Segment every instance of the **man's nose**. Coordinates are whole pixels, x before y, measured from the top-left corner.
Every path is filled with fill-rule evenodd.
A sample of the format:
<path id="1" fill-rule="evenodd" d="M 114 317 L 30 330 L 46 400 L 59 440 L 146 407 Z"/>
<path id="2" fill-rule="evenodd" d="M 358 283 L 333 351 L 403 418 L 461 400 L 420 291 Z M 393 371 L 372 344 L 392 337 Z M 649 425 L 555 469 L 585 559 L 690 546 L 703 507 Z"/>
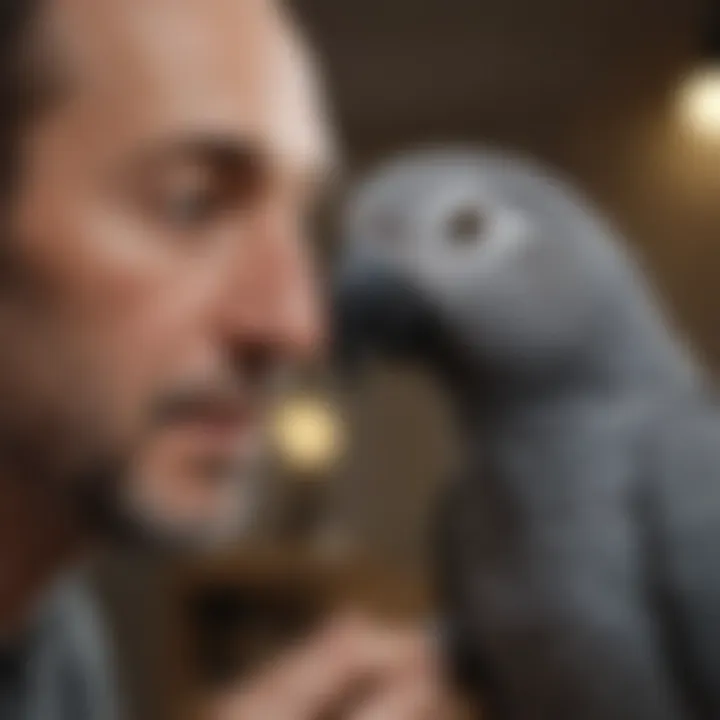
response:
<path id="1" fill-rule="evenodd" d="M 235 267 L 231 268 L 229 286 L 224 309 L 225 326 L 233 341 L 239 343 L 260 343 L 291 359 L 310 360 L 323 353 L 325 345 L 325 317 L 318 279 L 314 269 L 310 251 L 302 238 L 268 222 L 261 227 L 239 255 Z"/>

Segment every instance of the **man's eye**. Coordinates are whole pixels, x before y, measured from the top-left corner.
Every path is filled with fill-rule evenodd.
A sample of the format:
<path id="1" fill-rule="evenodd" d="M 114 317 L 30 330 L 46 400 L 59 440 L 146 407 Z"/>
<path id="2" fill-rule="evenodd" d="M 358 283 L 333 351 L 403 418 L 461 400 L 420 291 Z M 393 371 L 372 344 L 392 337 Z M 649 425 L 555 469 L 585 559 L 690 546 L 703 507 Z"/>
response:
<path id="1" fill-rule="evenodd" d="M 208 190 L 199 190 L 172 194 L 161 201 L 161 212 L 166 221 L 182 229 L 190 228 L 205 224 L 212 221 L 222 209 L 222 198 L 219 193 Z"/>

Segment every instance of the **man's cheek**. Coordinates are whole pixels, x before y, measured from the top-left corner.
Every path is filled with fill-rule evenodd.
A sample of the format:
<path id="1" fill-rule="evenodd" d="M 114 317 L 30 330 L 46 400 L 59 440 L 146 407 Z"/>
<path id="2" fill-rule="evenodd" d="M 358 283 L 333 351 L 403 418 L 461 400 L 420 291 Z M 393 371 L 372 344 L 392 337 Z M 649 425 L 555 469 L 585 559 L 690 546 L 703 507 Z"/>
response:
<path id="1" fill-rule="evenodd" d="M 88 329 L 87 342 L 90 348 L 91 357 L 87 364 L 91 369 L 104 401 L 105 419 L 121 447 L 139 442 L 151 418 L 151 412 L 154 399 L 162 387 L 162 374 L 168 370 L 171 360 L 168 348 L 172 346 L 166 328 L 163 334 L 152 321 L 152 310 L 148 309 L 144 312 L 115 314 L 113 321 Z"/>

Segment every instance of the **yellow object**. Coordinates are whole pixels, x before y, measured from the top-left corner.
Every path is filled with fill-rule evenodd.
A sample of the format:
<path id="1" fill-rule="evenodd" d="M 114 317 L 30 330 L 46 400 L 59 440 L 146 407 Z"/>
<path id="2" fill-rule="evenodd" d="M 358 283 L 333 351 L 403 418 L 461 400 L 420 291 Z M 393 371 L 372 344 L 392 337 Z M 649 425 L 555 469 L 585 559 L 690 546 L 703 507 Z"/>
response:
<path id="1" fill-rule="evenodd" d="M 720 67 L 711 67 L 691 75 L 685 82 L 681 91 L 681 111 L 685 121 L 694 133 L 704 136 L 710 136 L 720 139 Z"/>
<path id="2" fill-rule="evenodd" d="M 339 459 L 344 449 L 344 429 L 340 414 L 327 399 L 308 395 L 286 399 L 281 405 L 276 414 L 273 431 L 275 448 L 280 459 L 290 470 L 313 474 L 327 472 Z"/>

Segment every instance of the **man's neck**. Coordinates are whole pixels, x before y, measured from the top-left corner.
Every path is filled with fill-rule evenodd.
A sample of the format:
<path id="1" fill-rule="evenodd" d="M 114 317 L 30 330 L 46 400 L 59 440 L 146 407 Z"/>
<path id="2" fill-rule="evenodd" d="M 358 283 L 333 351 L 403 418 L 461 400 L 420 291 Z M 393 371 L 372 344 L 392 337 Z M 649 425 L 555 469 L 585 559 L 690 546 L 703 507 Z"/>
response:
<path id="1" fill-rule="evenodd" d="M 70 513 L 65 511 L 62 505 L 52 501 L 53 494 L 36 481 L 22 482 L 10 475 L 0 476 L 0 595 L 0 642 L 21 632 L 31 620 L 44 594 L 57 576 L 81 549 L 82 543 Z"/>

